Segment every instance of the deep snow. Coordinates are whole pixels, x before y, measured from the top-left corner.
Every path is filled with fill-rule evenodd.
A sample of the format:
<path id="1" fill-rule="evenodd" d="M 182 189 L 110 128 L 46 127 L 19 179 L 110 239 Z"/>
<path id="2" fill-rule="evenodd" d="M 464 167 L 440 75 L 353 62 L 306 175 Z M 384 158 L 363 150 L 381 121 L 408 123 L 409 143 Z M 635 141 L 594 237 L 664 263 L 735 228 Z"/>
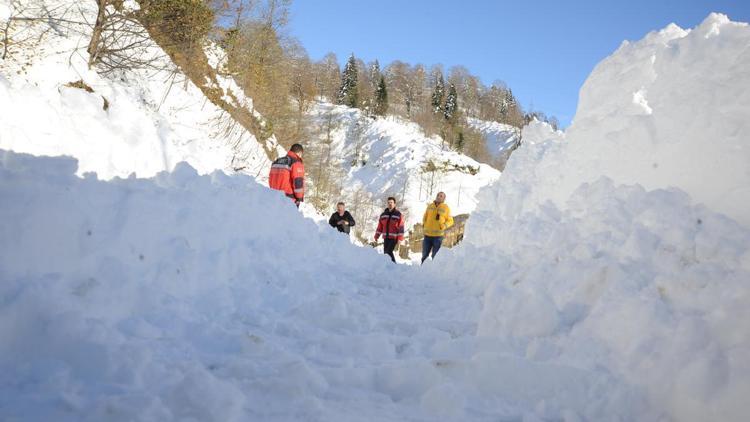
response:
<path id="1" fill-rule="evenodd" d="M 352 246 L 346 237 L 299 217 L 292 203 L 245 176 L 229 177 L 220 172 L 201 177 L 185 163 L 152 179 L 115 179 L 109 182 L 77 177 L 73 158 L 37 158 L 4 151 L 0 161 L 0 197 L 5 205 L 0 210 L 0 298 L 0 410 L 9 420 L 321 420 L 495 420 L 500 417 L 580 415 L 585 417 L 646 415 L 642 394 L 614 378 L 607 370 L 531 360 L 497 337 L 476 335 L 481 301 L 466 291 L 466 280 L 441 276 L 440 260 L 426 273 L 415 267 L 394 265 L 373 250 Z M 447 262 L 452 250 L 439 255 Z"/>
<path id="2" fill-rule="evenodd" d="M 747 150 L 747 52 L 750 28 L 713 14 L 698 28 L 686 32 L 672 26 L 623 47 L 599 65 L 582 90 L 578 115 L 564 136 L 537 122 L 524 129 L 523 142 L 496 183 L 482 190 L 462 247 L 443 251 L 423 267 L 394 266 L 370 249 L 354 247 L 344 236 L 300 217 L 293 204 L 244 175 L 200 174 L 184 163 L 148 179 L 99 180 L 89 173 L 83 179 L 73 159 L 35 157 L 0 151 L 0 381 L 0 416 L 10 420 L 569 420 L 745 420 L 745 400 L 750 394 L 750 230 L 737 211 L 745 208 L 748 167 Z M 725 196 L 710 196 L 694 174 L 697 155 L 712 166 L 706 174 Z M 680 82 L 695 86 L 694 97 L 675 97 Z M 695 148 L 711 134 L 713 148 Z M 682 136 L 670 137 L 672 127 Z"/>
<path id="3" fill-rule="evenodd" d="M 627 43 L 598 65 L 582 89 L 578 114 L 564 136 L 538 121 L 524 129 L 522 147 L 515 151 L 498 184 L 481 192 L 478 206 L 467 226 L 468 244 L 455 253 L 457 262 L 483 262 L 482 267 L 465 265 L 453 275 L 471 280 L 485 295 L 477 334 L 502 337 L 521 346 L 530 358 L 604 367 L 629 384 L 643 388 L 652 404 L 674 420 L 744 420 L 744 399 L 750 396 L 750 231 L 746 223 L 750 210 L 750 136 L 747 62 L 750 30 L 747 24 L 730 22 L 724 15 L 712 14 L 699 26 L 687 32 L 672 25 L 637 42 Z"/>
<path id="4" fill-rule="evenodd" d="M 578 110 L 565 136 L 572 142 L 558 155 L 551 155 L 539 165 L 548 169 L 541 177 L 555 181 L 540 186 L 548 197 L 561 206 L 581 183 L 595 181 L 603 175 L 623 184 L 639 184 L 647 189 L 677 187 L 687 192 L 696 203 L 702 203 L 750 227 L 750 122 L 750 105 L 750 31 L 747 23 L 731 22 L 725 15 L 711 14 L 700 26 L 686 31 L 672 24 L 636 42 L 624 42 L 616 52 L 598 64 L 580 91 Z"/>

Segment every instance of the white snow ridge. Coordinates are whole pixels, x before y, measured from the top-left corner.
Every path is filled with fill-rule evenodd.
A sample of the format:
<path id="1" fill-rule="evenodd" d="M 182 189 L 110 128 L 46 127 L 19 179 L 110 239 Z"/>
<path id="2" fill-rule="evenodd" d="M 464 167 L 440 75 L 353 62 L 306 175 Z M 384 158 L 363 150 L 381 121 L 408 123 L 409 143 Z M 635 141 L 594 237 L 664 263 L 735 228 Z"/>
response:
<path id="1" fill-rule="evenodd" d="M 373 250 L 352 245 L 345 236 L 302 217 L 290 201 L 245 174 L 225 174 L 234 151 L 201 123 L 181 128 L 179 116 L 218 116 L 216 108 L 202 109 L 192 87 L 177 97 L 190 105 L 166 104 L 157 113 L 150 102 L 163 86 L 138 76 L 139 88 L 88 73 L 81 76 L 97 93 L 113 99 L 109 115 L 101 109 L 100 96 L 60 87 L 73 79 L 72 71 L 45 72 L 52 64 L 33 65 L 28 75 L 15 77 L 0 64 L 0 421 L 538 421 L 744 421 L 750 389 L 750 126 L 750 27 L 715 14 L 690 32 L 672 26 L 623 47 L 599 64 L 585 84 L 574 124 L 563 134 L 538 121 L 524 128 L 522 141 L 496 183 L 481 189 L 462 244 L 420 267 L 394 265 Z M 418 133 L 396 140 L 396 119 L 382 119 L 369 126 L 366 147 L 371 153 L 392 141 L 405 151 L 436 151 L 437 145 L 422 144 Z M 348 176 L 379 189 L 383 180 L 367 180 L 370 167 L 352 166 Z M 57 140 L 51 127 L 35 123 L 34 110 L 53 120 L 68 143 Z M 245 160 L 263 170 L 269 161 L 260 154 L 248 153 Z M 98 145 L 78 140 L 92 126 Z M 240 140 L 250 152 L 261 147 L 249 136 Z"/>

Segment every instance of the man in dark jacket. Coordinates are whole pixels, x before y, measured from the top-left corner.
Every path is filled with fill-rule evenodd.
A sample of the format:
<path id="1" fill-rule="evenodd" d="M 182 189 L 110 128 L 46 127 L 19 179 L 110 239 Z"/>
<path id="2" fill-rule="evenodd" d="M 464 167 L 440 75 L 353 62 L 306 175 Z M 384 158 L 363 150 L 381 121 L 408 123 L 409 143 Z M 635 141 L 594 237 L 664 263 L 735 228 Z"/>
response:
<path id="1" fill-rule="evenodd" d="M 384 241 L 384 253 L 389 256 L 394 263 L 396 262 L 394 255 L 394 250 L 404 238 L 404 218 L 402 214 L 396 207 L 396 199 L 390 196 L 387 201 L 387 207 L 380 216 L 376 232 L 374 237 L 376 242 L 382 234 Z"/>
<path id="2" fill-rule="evenodd" d="M 286 196 L 293 200 L 297 208 L 304 199 L 304 180 L 305 174 L 304 165 L 302 160 L 303 148 L 301 144 L 293 144 L 286 156 L 280 158 L 273 162 L 269 174 L 269 188 L 284 192 Z"/>
<path id="3" fill-rule="evenodd" d="M 340 232 L 348 234 L 350 233 L 350 227 L 355 226 L 355 221 L 349 212 L 345 210 L 345 205 L 342 201 L 337 204 L 337 211 L 332 214 L 329 220 L 329 224 Z"/>

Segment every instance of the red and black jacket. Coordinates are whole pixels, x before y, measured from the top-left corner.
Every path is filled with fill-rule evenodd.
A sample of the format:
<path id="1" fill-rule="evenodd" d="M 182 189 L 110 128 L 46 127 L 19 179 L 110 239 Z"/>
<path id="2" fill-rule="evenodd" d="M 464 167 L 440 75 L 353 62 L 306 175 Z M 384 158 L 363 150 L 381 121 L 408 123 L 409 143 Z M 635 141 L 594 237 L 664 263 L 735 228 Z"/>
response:
<path id="1" fill-rule="evenodd" d="M 269 175 L 269 187 L 273 189 L 282 191 L 296 202 L 304 200 L 304 177 L 305 173 L 303 161 L 296 153 L 289 151 L 287 155 L 278 159 L 272 163 L 271 169 Z"/>
<path id="2" fill-rule="evenodd" d="M 382 214 L 381 213 L 375 236 L 376 241 L 382 234 L 384 239 L 395 239 L 402 241 L 404 237 L 404 218 L 402 214 L 399 210 L 394 208 L 391 212 L 387 207 Z"/>

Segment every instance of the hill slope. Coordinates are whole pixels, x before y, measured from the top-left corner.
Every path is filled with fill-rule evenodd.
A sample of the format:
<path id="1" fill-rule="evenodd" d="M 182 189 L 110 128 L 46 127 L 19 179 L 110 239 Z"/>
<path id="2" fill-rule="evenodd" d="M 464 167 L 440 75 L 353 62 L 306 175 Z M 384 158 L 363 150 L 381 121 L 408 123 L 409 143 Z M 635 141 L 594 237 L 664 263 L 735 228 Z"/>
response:
<path id="1" fill-rule="evenodd" d="M 171 170 L 178 162 L 187 161 L 203 174 L 218 169 L 265 175 L 271 163 L 263 147 L 275 148 L 275 139 L 261 145 L 252 134 L 235 124 L 225 111 L 208 101 L 204 95 L 171 61 L 156 43 L 149 41 L 142 48 L 142 54 L 154 58 L 149 68 L 117 71 L 104 77 L 88 67 L 88 55 L 81 45 L 90 31 L 83 26 L 54 24 L 54 19 L 80 19 L 81 15 L 92 22 L 96 15 L 95 2 L 38 0 L 28 2 L 28 9 L 16 10 L 20 17 L 37 17 L 36 8 L 49 10 L 52 17 L 48 20 L 14 21 L 10 33 L 26 40 L 20 45 L 10 44 L 10 54 L 0 64 L 0 148 L 37 154 L 74 156 L 79 160 L 79 173 L 97 172 L 101 178 L 125 177 L 132 173 L 142 177 L 151 176 L 162 170 Z M 219 78 L 221 88 L 251 109 L 253 103 L 246 98 L 231 80 Z"/>

